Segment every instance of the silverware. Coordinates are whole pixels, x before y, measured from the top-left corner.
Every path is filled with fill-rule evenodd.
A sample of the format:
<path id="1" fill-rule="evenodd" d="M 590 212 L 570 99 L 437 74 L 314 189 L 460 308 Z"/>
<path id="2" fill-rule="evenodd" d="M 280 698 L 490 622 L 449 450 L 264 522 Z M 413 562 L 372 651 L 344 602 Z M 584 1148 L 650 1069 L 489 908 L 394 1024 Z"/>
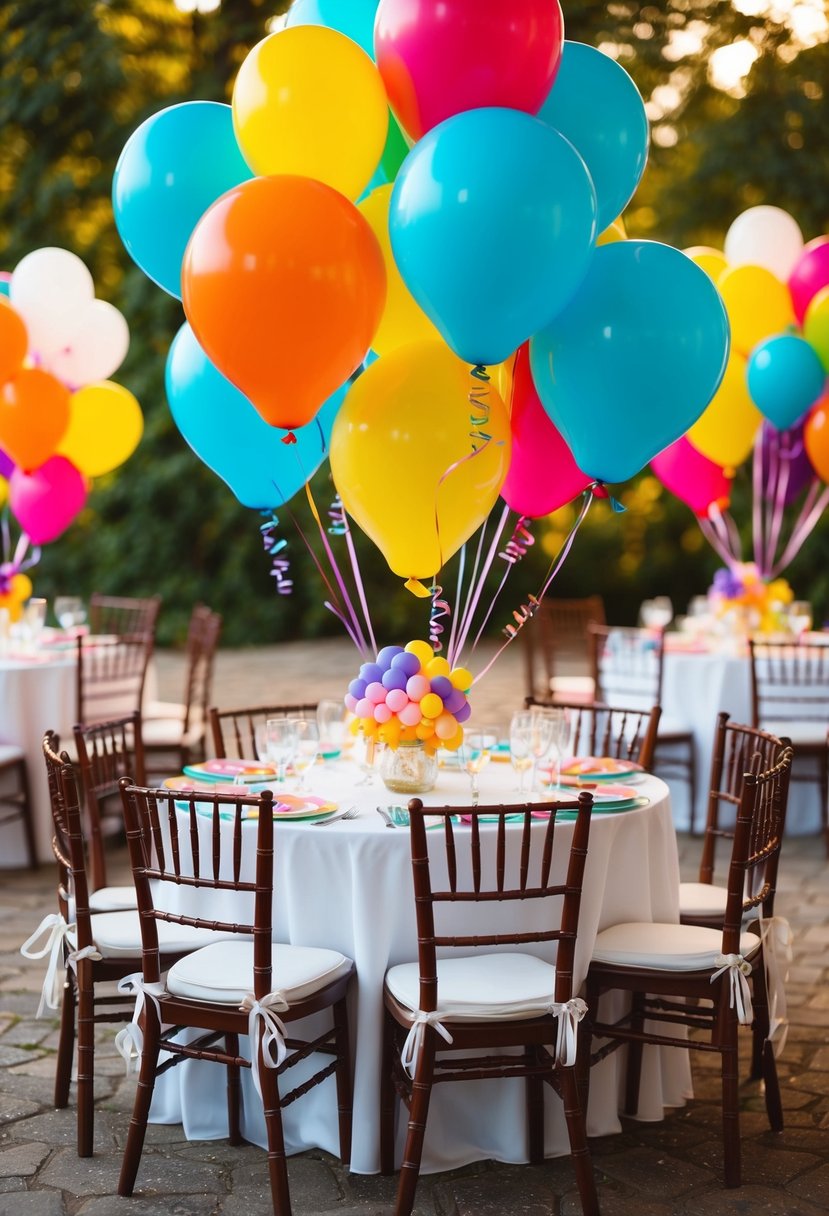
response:
<path id="1" fill-rule="evenodd" d="M 388 828 L 396 828 L 397 825 L 387 810 L 383 807 L 378 805 L 375 809 L 381 817 Z"/>
<path id="2" fill-rule="evenodd" d="M 316 821 L 312 826 L 327 826 L 341 820 L 349 820 L 357 818 L 359 814 L 359 809 L 355 804 L 345 810 L 327 818 Z"/>

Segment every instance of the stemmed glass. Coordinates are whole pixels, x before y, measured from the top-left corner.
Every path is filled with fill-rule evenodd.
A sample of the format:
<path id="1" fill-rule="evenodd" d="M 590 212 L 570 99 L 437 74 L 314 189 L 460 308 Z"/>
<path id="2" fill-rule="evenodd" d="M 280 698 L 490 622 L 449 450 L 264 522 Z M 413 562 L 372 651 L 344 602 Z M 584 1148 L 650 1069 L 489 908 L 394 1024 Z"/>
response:
<path id="1" fill-rule="evenodd" d="M 547 750 L 553 758 L 553 765 L 551 777 L 553 787 L 558 788 L 560 781 L 561 762 L 571 747 L 572 726 L 570 712 L 566 707 L 536 707 L 535 712 L 536 716 L 543 717 L 549 723 L 550 733 L 550 740 Z"/>
<path id="2" fill-rule="evenodd" d="M 538 796 L 537 783 L 538 762 L 546 756 L 550 749 L 553 741 L 554 725 L 553 714 L 547 710 L 540 711 L 537 707 L 528 714 L 529 721 L 524 727 L 528 743 L 528 747 L 532 762 L 531 767 L 531 777 L 529 799 L 533 800 Z"/>
<path id="3" fill-rule="evenodd" d="M 510 725 L 510 757 L 513 768 L 518 774 L 518 795 L 521 800 L 524 796 L 525 774 L 532 768 L 533 760 L 531 753 L 531 742 L 532 714 L 527 711 L 516 712 L 512 717 Z"/>
<path id="4" fill-rule="evenodd" d="M 491 750 L 498 744 L 498 731 L 494 728 L 484 727 L 477 731 L 467 732 L 464 737 L 463 749 L 464 767 L 470 778 L 472 806 L 477 806 L 479 801 L 480 793 L 479 785 L 480 773 L 489 761 Z"/>
<path id="5" fill-rule="evenodd" d="M 664 630 L 673 618 L 674 612 L 672 602 L 668 596 L 658 596 L 651 599 L 643 601 L 640 611 L 641 622 L 646 628 L 660 630 Z"/>
<path id="6" fill-rule="evenodd" d="M 298 776 L 298 788 L 304 790 L 308 789 L 306 776 L 307 772 L 318 760 L 321 748 L 319 728 L 315 720 L 308 718 L 288 719 L 294 726 L 296 738 L 294 751 L 292 759 L 293 767 Z"/>
<path id="7" fill-rule="evenodd" d="M 798 638 L 812 628 L 813 621 L 811 604 L 806 601 L 793 601 L 789 606 L 787 616 L 790 630 Z"/>
<path id="8" fill-rule="evenodd" d="M 297 745 L 296 720 L 283 718 L 281 719 L 269 719 L 265 725 L 265 737 L 267 758 L 277 768 L 277 783 L 285 784 L 288 765 L 293 760 Z"/>
<path id="9" fill-rule="evenodd" d="M 45 624 L 47 609 L 47 599 L 39 597 L 33 597 L 28 600 L 23 613 L 23 619 L 28 638 L 32 646 L 36 647 L 40 636 Z"/>
<path id="10" fill-rule="evenodd" d="M 343 701 L 329 699 L 323 699 L 317 704 L 316 719 L 319 730 L 320 746 L 320 752 L 323 760 L 333 760 L 340 756 L 346 740 L 347 729 L 346 720 L 346 710 Z"/>
<path id="11" fill-rule="evenodd" d="M 360 729 L 355 736 L 355 757 L 363 775 L 355 784 L 359 786 L 374 784 L 374 765 L 377 749 L 377 741 L 373 736 L 367 735 Z"/>
<path id="12" fill-rule="evenodd" d="M 82 598 L 73 596 L 57 596 L 54 602 L 54 610 L 55 616 L 62 629 L 67 631 L 78 625 L 84 624 L 86 617 L 86 612 Z"/>

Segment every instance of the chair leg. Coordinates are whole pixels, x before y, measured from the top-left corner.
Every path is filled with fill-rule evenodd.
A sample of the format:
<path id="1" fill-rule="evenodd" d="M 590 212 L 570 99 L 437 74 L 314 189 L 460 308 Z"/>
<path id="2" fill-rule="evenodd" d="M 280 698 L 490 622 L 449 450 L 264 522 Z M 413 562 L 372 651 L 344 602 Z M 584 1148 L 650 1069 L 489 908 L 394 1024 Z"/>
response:
<path id="1" fill-rule="evenodd" d="M 695 742 L 692 736 L 688 743 L 689 751 L 689 774 L 688 778 L 690 807 L 690 814 L 689 829 L 692 836 L 696 834 L 696 801 L 697 793 L 696 770 Z"/>
<path id="2" fill-rule="evenodd" d="M 526 1099 L 528 1130 L 528 1140 L 529 1160 L 531 1164 L 541 1164 L 544 1159 L 544 1105 L 543 1082 L 541 1075 L 526 1076 Z M 537 1067 L 540 1063 L 538 1050 L 534 1046 L 526 1045 L 524 1051 L 525 1063 L 527 1067 Z"/>
<path id="3" fill-rule="evenodd" d="M 407 1135 L 399 1181 L 395 1211 L 395 1216 L 411 1216 L 420 1167 L 433 1078 L 436 1043 L 436 1031 L 427 1025 L 412 1086 L 412 1096 Z"/>
<path id="4" fill-rule="evenodd" d="M 27 767 L 25 761 L 21 761 L 19 767 L 20 787 L 22 803 L 22 819 L 30 870 L 36 870 L 39 865 L 36 842 L 34 832 L 33 813 Z"/>
<path id="5" fill-rule="evenodd" d="M 237 1063 L 226 1065 L 227 1082 L 228 1137 L 231 1145 L 237 1146 L 243 1143 L 240 1126 L 240 1100 L 241 1096 L 240 1067 Z M 239 1035 L 234 1033 L 226 1033 L 225 1038 L 225 1044 L 228 1055 L 239 1057 Z"/>
<path id="6" fill-rule="evenodd" d="M 380 1170 L 382 1175 L 392 1175 L 394 1171 L 396 1094 L 393 1079 L 394 1053 L 394 1022 L 388 1012 L 384 1009 L 383 1022 L 383 1038 L 381 1060 L 380 1099 Z"/>
<path id="7" fill-rule="evenodd" d="M 291 1207 L 280 1098 L 276 1070 L 260 1066 L 260 1079 L 262 1087 L 264 1112 L 268 1145 L 268 1167 L 274 1212 L 275 1216 L 291 1216 Z"/>
<path id="8" fill-rule="evenodd" d="M 580 1105 L 575 1068 L 561 1068 L 559 1074 L 570 1145 L 570 1152 L 584 1216 L 599 1216 L 599 1205 L 592 1162 L 587 1144 L 585 1114 Z"/>
<path id="9" fill-rule="evenodd" d="M 820 754 L 820 772 L 821 804 L 825 818 L 824 823 L 824 831 L 826 856 L 829 857 L 829 742 Z"/>
<path id="10" fill-rule="evenodd" d="M 763 1046 L 768 1038 L 770 1029 L 768 1003 L 765 979 L 765 973 L 761 954 L 760 963 L 755 963 L 752 975 L 753 1007 L 753 1019 L 751 1027 L 752 1039 L 752 1049 L 750 1081 L 760 1080 L 763 1074 Z"/>
<path id="11" fill-rule="evenodd" d="M 764 1083 L 766 1109 L 771 1130 L 775 1132 L 782 1132 L 784 1128 L 784 1120 L 780 1089 L 773 1046 L 769 1040 L 765 1040 L 763 1046 L 762 1071 Z"/>
<path id="12" fill-rule="evenodd" d="M 347 1002 L 343 999 L 335 1004 L 333 1008 L 335 1043 L 337 1054 L 336 1080 L 340 1157 L 342 1164 L 347 1167 L 350 1163 L 352 1134 L 352 1113 L 353 1107 L 352 1094 L 350 1044 Z"/>
<path id="13" fill-rule="evenodd" d="M 68 1106 L 75 1042 L 75 1027 L 76 1005 L 75 989 L 73 977 L 67 972 L 64 984 L 57 1055 L 54 1102 L 56 1108 L 62 1109 Z"/>
<path id="14" fill-rule="evenodd" d="M 718 1015 L 719 1040 L 721 1053 L 724 1160 L 724 1178 L 727 1189 L 741 1186 L 741 1164 L 739 1120 L 738 1063 L 738 1026 L 736 1016 L 728 1007 L 727 985 L 722 984 Z"/>
<path id="15" fill-rule="evenodd" d="M 638 1112 L 643 1050 L 642 1042 L 631 1041 L 628 1045 L 625 1100 L 625 1114 L 635 1117 Z M 630 1023 L 632 1030 L 643 1032 L 644 1026 L 644 994 L 634 992 Z"/>
<path id="16" fill-rule="evenodd" d="M 132 1195 L 142 1154 L 150 1107 L 153 1095 L 160 1044 L 161 1030 L 157 1014 L 148 1001 L 145 1010 L 143 1032 L 144 1037 L 139 1076 L 131 1121 L 129 1127 L 118 1185 L 118 1194 L 122 1196 Z"/>
<path id="17" fill-rule="evenodd" d="M 83 973 L 90 968 L 89 960 L 82 960 L 78 967 L 78 1007 L 77 1030 L 78 1052 L 77 1097 L 77 1147 L 79 1157 L 91 1157 L 93 1153 L 94 1111 L 94 989 L 90 978 Z"/>

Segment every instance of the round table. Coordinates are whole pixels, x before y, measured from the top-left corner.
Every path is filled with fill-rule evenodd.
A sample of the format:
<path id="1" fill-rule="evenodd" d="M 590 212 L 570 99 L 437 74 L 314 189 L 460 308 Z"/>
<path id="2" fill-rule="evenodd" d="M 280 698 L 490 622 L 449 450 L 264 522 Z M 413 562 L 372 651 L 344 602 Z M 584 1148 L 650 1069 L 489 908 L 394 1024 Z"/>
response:
<path id="1" fill-rule="evenodd" d="M 341 762 L 313 770 L 313 792 L 361 809 L 358 818 L 325 826 L 280 822 L 275 833 L 275 940 L 336 949 L 355 960 L 357 972 L 351 1007 L 355 1067 L 352 1171 L 371 1174 L 379 1170 L 379 1092 L 383 978 L 389 966 L 417 958 L 408 829 L 388 829 L 374 808 L 406 801 L 386 790 L 377 776 L 372 785 L 356 785 L 357 769 Z M 627 920 L 676 921 L 678 917 L 678 860 L 668 790 L 657 778 L 646 777 L 639 786 L 649 804 L 626 812 L 594 815 L 582 898 L 575 980 L 577 989 L 584 979 L 597 932 Z M 438 1086 L 432 1098 L 423 1159 L 423 1172 L 444 1171 L 484 1158 L 516 1163 L 527 1160 L 523 1081 L 509 1079 Z M 151 1114 L 152 1122 L 181 1122 L 189 1139 L 209 1139 L 227 1136 L 223 1072 L 204 1062 L 186 1060 L 157 1081 Z M 284 1111 L 285 1137 L 289 1153 L 317 1147 L 338 1154 L 334 1082 L 330 1079 Z M 639 1117 L 661 1120 L 665 1106 L 681 1105 L 690 1092 L 690 1073 L 686 1052 L 647 1048 Z M 624 1053 L 614 1053 L 593 1071 L 587 1129 L 592 1136 L 620 1131 L 617 1104 Z M 469 780 L 462 772 L 441 769 L 436 788 L 422 798 L 429 805 L 469 805 Z M 482 775 L 481 804 L 515 801 L 515 779 L 509 764 L 491 763 Z M 261 1105 L 246 1069 L 243 1074 L 243 1135 L 256 1143 L 266 1144 Z M 547 1091 L 546 1155 L 567 1154 L 569 1147 L 560 1101 Z M 226 919 L 236 895 L 210 892 L 211 917 Z M 200 896 L 191 889 L 180 889 L 168 910 L 192 913 Z M 252 876 L 256 827 L 247 827 L 242 877 Z M 504 906 L 509 915 L 521 918 L 520 902 Z M 572 823 L 562 822 L 556 832 L 572 833 Z M 494 840 L 494 829 L 481 828 L 485 849 L 487 833 Z M 406 1121 L 397 1122 L 401 1148 Z M 205 845 L 209 838 L 210 818 L 204 818 Z"/>

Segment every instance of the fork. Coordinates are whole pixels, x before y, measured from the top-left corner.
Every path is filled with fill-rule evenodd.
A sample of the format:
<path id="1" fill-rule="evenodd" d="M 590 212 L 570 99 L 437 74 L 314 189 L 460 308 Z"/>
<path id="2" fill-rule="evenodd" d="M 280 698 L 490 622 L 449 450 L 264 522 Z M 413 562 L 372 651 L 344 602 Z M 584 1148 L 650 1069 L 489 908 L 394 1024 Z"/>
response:
<path id="1" fill-rule="evenodd" d="M 341 820 L 351 820 L 357 818 L 359 814 L 359 809 L 355 804 L 345 810 L 326 819 L 316 821 L 313 826 L 324 827 Z"/>

